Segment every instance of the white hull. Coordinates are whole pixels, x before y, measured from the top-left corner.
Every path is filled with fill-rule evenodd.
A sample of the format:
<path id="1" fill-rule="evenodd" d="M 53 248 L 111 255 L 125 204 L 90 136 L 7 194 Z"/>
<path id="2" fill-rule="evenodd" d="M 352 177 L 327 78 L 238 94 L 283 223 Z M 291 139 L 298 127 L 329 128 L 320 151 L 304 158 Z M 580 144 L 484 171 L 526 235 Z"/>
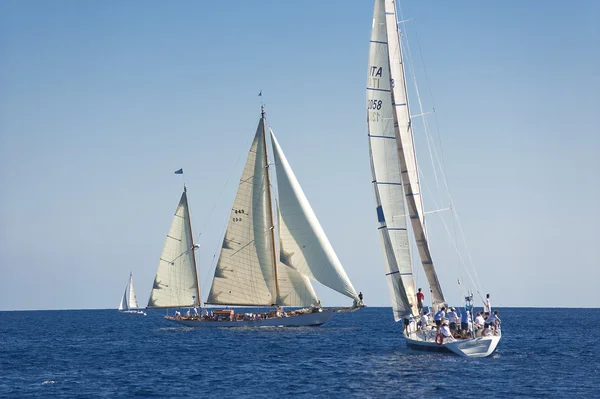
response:
<path id="1" fill-rule="evenodd" d="M 444 339 L 441 344 L 436 343 L 435 337 L 436 337 L 435 331 L 428 331 L 429 335 L 422 332 L 412 332 L 408 334 L 404 333 L 408 348 L 418 350 L 440 352 L 449 352 L 466 357 L 485 357 L 491 355 L 496 348 L 501 338 L 501 335 L 496 335 L 464 339 Z"/>
<path id="2" fill-rule="evenodd" d="M 140 310 L 122 310 L 118 311 L 121 313 L 132 314 L 137 314 L 146 316 L 146 313 L 144 311 Z"/>
<path id="3" fill-rule="evenodd" d="M 189 327 L 207 327 L 211 328 L 218 327 L 289 327 L 318 326 L 323 324 L 328 321 L 335 315 L 335 311 L 324 311 L 287 317 L 283 317 L 253 320 L 227 321 L 201 320 L 195 319 L 175 318 L 177 317 L 167 316 L 167 319 Z"/>

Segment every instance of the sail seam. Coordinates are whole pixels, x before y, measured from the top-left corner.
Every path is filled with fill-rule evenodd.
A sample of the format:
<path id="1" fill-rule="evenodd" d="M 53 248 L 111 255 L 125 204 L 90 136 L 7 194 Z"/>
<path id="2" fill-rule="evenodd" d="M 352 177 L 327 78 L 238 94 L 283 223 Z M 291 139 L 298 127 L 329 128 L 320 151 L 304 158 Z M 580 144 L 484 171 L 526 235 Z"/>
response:
<path id="1" fill-rule="evenodd" d="M 369 42 L 373 43 L 384 44 L 388 44 L 387 42 L 372 40 Z"/>

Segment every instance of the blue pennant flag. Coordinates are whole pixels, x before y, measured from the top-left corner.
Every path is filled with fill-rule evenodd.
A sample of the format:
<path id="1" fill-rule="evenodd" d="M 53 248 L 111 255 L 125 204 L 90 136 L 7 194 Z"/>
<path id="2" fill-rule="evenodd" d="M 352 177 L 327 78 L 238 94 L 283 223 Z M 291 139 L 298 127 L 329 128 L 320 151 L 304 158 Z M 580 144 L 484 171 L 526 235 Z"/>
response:
<path id="1" fill-rule="evenodd" d="M 174 172 L 176 174 L 183 174 L 183 169 L 180 169 Z"/>
<path id="2" fill-rule="evenodd" d="M 262 96 L 262 90 L 261 90 L 258 95 L 258 96 Z"/>

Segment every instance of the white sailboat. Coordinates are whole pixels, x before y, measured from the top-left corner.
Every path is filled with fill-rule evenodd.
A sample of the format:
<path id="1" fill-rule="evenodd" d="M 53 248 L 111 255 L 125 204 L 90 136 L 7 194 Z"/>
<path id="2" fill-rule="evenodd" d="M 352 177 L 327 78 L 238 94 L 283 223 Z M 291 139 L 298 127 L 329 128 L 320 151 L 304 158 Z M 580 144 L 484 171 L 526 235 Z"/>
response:
<path id="1" fill-rule="evenodd" d="M 206 308 L 201 315 L 167 316 L 169 319 L 188 326 L 201 327 L 292 326 L 309 326 L 320 325 L 330 320 L 338 309 L 323 309 L 310 281 L 312 279 L 354 300 L 354 309 L 361 301 L 321 227 L 271 129 L 269 133 L 276 170 L 277 190 L 273 189 L 271 183 L 271 169 L 267 149 L 267 130 L 264 110 L 261 110 L 261 118 L 245 164 L 231 212 L 211 287 L 206 304 L 211 305 L 259 307 L 272 307 L 276 309 L 266 312 L 237 314 L 231 309 L 215 310 L 208 314 Z M 167 255 L 163 252 L 159 274 L 165 275 L 161 268 L 171 270 L 176 266 L 168 260 L 176 258 L 182 262 L 187 257 L 178 254 L 192 253 L 191 229 L 184 230 L 190 234 L 178 248 Z M 191 268 L 195 263 L 190 255 L 184 263 L 188 264 L 180 289 L 197 289 L 197 279 Z M 163 279 L 157 276 L 151 299 L 165 289 Z M 183 304 L 190 293 L 180 295 L 184 302 L 169 301 L 170 308 L 192 306 L 198 303 Z M 186 225 L 190 225 L 186 199 L 182 199 L 185 209 Z M 284 311 L 282 307 L 290 307 L 296 310 Z M 273 199 L 273 190 L 278 192 L 277 198 Z M 279 208 L 274 211 L 275 199 Z M 183 234 L 175 234 L 176 239 Z"/>
<path id="2" fill-rule="evenodd" d="M 146 314 L 143 310 L 139 309 L 135 293 L 132 276 L 132 274 L 130 271 L 130 277 L 122 298 L 120 303 L 118 309 L 121 313 L 136 314 L 141 314 L 145 316 Z"/>
<path id="3" fill-rule="evenodd" d="M 416 320 L 419 314 L 417 303 L 409 234 L 410 229 L 413 233 L 420 260 L 430 287 L 432 305 L 435 310 L 447 305 L 434 266 L 430 251 L 422 200 L 406 85 L 398 19 L 394 0 L 375 0 L 369 55 L 367 86 L 367 112 L 371 166 L 380 239 L 384 255 L 385 271 L 391 298 L 395 321 L 404 320 L 407 325 L 404 334 L 408 347 L 415 349 L 453 352 L 463 356 L 482 357 L 492 353 L 500 340 L 500 335 L 481 337 L 469 336 L 465 339 L 440 339 L 436 330 L 431 330 L 427 325 L 421 328 Z M 467 307 L 472 310 L 470 302 Z"/>

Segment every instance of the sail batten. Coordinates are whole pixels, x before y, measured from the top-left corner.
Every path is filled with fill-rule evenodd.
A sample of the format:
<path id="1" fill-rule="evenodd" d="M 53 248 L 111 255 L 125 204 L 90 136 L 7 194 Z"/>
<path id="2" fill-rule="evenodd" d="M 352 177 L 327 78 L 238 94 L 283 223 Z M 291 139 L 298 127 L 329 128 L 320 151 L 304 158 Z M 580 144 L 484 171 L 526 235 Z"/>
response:
<path id="1" fill-rule="evenodd" d="M 400 40 L 400 35 L 394 0 L 376 0 L 376 5 L 385 2 L 385 22 L 389 62 L 392 84 L 392 98 L 394 102 L 395 132 L 401 170 L 403 171 L 402 178 L 408 211 L 415 240 L 420 243 L 418 247 L 419 256 L 429 284 L 432 297 L 432 302 L 435 307 L 445 304 L 445 301 L 429 249 L 427 233 L 425 225 L 423 203 L 420 193 L 420 187 L 417 162 L 410 116 L 409 106 Z"/>

